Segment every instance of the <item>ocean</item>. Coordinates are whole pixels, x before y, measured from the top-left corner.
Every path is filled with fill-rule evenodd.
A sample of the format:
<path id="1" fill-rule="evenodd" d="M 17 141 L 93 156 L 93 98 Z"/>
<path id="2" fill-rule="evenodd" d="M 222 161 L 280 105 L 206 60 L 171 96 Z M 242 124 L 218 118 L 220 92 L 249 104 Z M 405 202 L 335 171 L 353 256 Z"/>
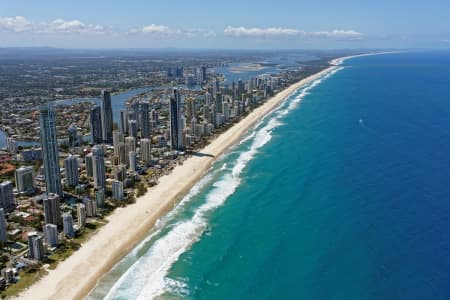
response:
<path id="1" fill-rule="evenodd" d="M 101 280 L 87 299 L 398 299 L 449 299 L 450 292 L 450 52 L 412 52 L 359 57 L 344 62 L 337 71 L 292 94 L 280 107 L 254 127 L 241 142 L 217 160 L 209 172 L 194 187 L 173 211 L 161 219 L 145 240 L 133 250 Z"/>

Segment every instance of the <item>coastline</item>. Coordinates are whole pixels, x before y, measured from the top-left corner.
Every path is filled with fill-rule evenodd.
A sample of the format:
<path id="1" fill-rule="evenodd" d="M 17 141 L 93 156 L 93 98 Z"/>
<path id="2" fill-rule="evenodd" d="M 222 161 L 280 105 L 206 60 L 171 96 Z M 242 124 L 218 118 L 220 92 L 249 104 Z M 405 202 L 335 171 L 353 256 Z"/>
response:
<path id="1" fill-rule="evenodd" d="M 329 67 L 298 82 L 281 91 L 254 110 L 248 115 L 219 136 L 199 152 L 210 155 L 189 157 L 182 165 L 178 165 L 169 175 L 161 177 L 158 185 L 149 189 L 146 194 L 138 198 L 135 204 L 116 209 L 112 215 L 107 218 L 109 222 L 77 251 L 64 261 L 59 264 L 55 270 L 49 270 L 48 274 L 18 296 L 22 299 L 83 299 L 95 286 L 98 280 L 143 239 L 153 227 L 156 221 L 173 208 L 173 207 L 208 170 L 215 159 L 241 139 L 242 136 L 264 116 L 268 114 L 293 92 L 320 77 L 336 69 L 338 65 L 347 59 L 361 55 L 333 59 Z"/>

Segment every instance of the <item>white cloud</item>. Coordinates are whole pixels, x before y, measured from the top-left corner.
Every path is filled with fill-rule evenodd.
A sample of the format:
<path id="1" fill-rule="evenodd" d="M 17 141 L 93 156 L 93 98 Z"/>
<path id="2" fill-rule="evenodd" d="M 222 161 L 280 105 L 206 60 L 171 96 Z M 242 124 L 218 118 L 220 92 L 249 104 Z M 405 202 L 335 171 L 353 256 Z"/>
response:
<path id="1" fill-rule="evenodd" d="M 23 32 L 31 30 L 33 28 L 33 24 L 25 18 L 21 16 L 18 16 L 14 17 L 0 17 L 0 31 L 15 32 Z"/>
<path id="2" fill-rule="evenodd" d="M 327 31 L 307 32 L 303 30 L 279 27 L 260 28 L 254 27 L 252 28 L 227 26 L 224 30 L 224 34 L 231 37 L 248 38 L 267 39 L 271 39 L 316 38 L 339 39 L 353 40 L 362 38 L 363 34 L 358 32 L 354 30 L 337 30 Z"/>
<path id="3" fill-rule="evenodd" d="M 140 28 L 133 28 L 129 30 L 129 33 L 136 34 L 138 33 L 152 35 L 158 37 L 183 38 L 187 38 L 202 37 L 207 38 L 216 36 L 215 32 L 210 30 L 200 29 L 195 28 L 189 29 L 173 29 L 167 26 L 162 25 L 150 24 L 152 25 L 147 25 Z"/>
<path id="4" fill-rule="evenodd" d="M 0 17 L 0 32 L 13 32 L 18 33 L 22 32 L 43 33 L 68 33 L 91 34 L 100 34 L 108 32 L 110 29 L 103 26 L 92 24 L 86 24 L 78 20 L 73 20 L 67 21 L 60 18 L 50 22 L 42 22 L 32 21 L 20 16 L 14 17 Z"/>

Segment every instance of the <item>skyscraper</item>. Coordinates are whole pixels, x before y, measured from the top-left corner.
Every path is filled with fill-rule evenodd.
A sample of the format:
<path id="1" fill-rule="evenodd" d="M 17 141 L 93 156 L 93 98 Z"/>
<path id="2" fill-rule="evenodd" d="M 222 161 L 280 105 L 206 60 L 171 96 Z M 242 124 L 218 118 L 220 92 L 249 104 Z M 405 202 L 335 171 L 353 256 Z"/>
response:
<path id="1" fill-rule="evenodd" d="M 42 260 L 44 257 L 44 251 L 43 246 L 42 237 L 38 236 L 37 232 L 28 232 L 28 248 L 29 246 L 28 254 L 28 258 L 36 260 Z"/>
<path id="2" fill-rule="evenodd" d="M 2 245 L 5 245 L 7 241 L 7 226 L 6 219 L 3 208 L 0 208 L 0 241 Z"/>
<path id="3" fill-rule="evenodd" d="M 136 120 L 129 120 L 129 129 L 128 127 L 129 134 L 130 136 L 136 138 L 137 136 L 138 129 L 138 125 Z"/>
<path id="4" fill-rule="evenodd" d="M 98 143 L 102 143 L 103 141 L 102 121 L 101 112 L 102 110 L 100 106 L 96 106 L 91 109 L 90 114 L 90 123 L 92 139 L 93 143 L 97 144 Z"/>
<path id="5" fill-rule="evenodd" d="M 79 142 L 78 129 L 76 125 L 75 124 L 71 124 L 68 128 L 69 146 L 71 148 L 79 146 Z"/>
<path id="6" fill-rule="evenodd" d="M 96 203 L 97 207 L 102 208 L 104 207 L 105 195 L 104 188 L 100 188 L 95 191 L 95 195 Z"/>
<path id="7" fill-rule="evenodd" d="M 57 247 L 58 245 L 58 235 L 57 226 L 53 224 L 47 224 L 43 226 L 43 229 L 45 241 L 47 244 L 48 245 L 52 247 Z"/>
<path id="8" fill-rule="evenodd" d="M 89 177 L 93 177 L 93 157 L 92 153 L 90 153 L 85 156 L 85 163 L 86 175 Z"/>
<path id="9" fill-rule="evenodd" d="M 45 223 L 48 224 L 61 225 L 60 199 L 58 195 L 56 194 L 50 193 L 45 196 L 43 200 L 44 211 Z"/>
<path id="10" fill-rule="evenodd" d="M 127 147 L 127 152 L 134 151 L 136 151 L 136 139 L 134 137 L 130 136 L 125 138 L 125 143 Z"/>
<path id="11" fill-rule="evenodd" d="M 177 89 L 173 89 L 173 93 L 170 99 L 170 130 L 171 150 L 184 150 L 183 127 L 182 122 L 181 99 L 179 91 Z"/>
<path id="12" fill-rule="evenodd" d="M 77 186 L 79 182 L 78 157 L 71 155 L 64 160 L 65 171 L 66 181 L 69 186 Z"/>
<path id="13" fill-rule="evenodd" d="M 106 143 L 112 143 L 113 120 L 112 106 L 111 101 L 111 97 L 110 92 L 106 91 L 102 91 L 103 97 L 101 114 L 102 124 L 102 132 L 103 142 Z"/>
<path id="14" fill-rule="evenodd" d="M 92 150 L 93 150 L 92 155 L 93 153 L 93 171 L 94 187 L 97 188 L 104 188 L 106 184 L 105 165 L 104 157 L 104 153 L 102 148 L 98 146 L 94 146 Z"/>
<path id="15" fill-rule="evenodd" d="M 151 161 L 151 140 L 147 138 L 145 138 L 140 140 L 140 157 L 143 162 L 148 163 Z"/>
<path id="16" fill-rule="evenodd" d="M 96 202 L 88 197 L 85 197 L 83 200 L 83 204 L 85 205 L 86 215 L 86 216 L 91 217 L 92 217 L 96 216 L 97 212 L 97 209 Z"/>
<path id="17" fill-rule="evenodd" d="M 34 168 L 31 166 L 23 166 L 17 169 L 16 168 L 15 179 L 16 183 L 16 187 L 19 193 L 27 192 L 29 191 L 33 191 L 35 187 L 34 174 Z"/>
<path id="18" fill-rule="evenodd" d="M 13 186 L 11 182 L 12 181 L 5 181 L 0 184 L 0 207 L 4 209 L 5 211 L 9 211 L 13 209 L 14 203 Z"/>
<path id="19" fill-rule="evenodd" d="M 54 110 L 50 104 L 40 106 L 40 136 L 42 145 L 44 165 L 44 172 L 46 184 L 46 193 L 55 193 L 62 196 L 62 190 L 60 174 L 59 159 L 58 147 L 56 133 L 56 118 Z"/>
<path id="20" fill-rule="evenodd" d="M 74 237 L 73 220 L 73 218 L 71 214 L 69 213 L 64 213 L 63 216 L 63 229 L 64 233 L 67 237 L 72 238 Z"/>
<path id="21" fill-rule="evenodd" d="M 150 118 L 149 103 L 143 102 L 141 103 L 140 104 L 140 120 L 141 134 L 141 138 L 150 138 L 151 131 Z"/>
<path id="22" fill-rule="evenodd" d="M 130 151 L 129 154 L 129 158 L 130 166 L 129 168 L 130 172 L 134 174 L 136 171 L 136 152 L 132 151 Z"/>
<path id="23" fill-rule="evenodd" d="M 86 209 L 84 204 L 82 203 L 78 203 L 77 206 L 77 213 L 78 225 L 79 227 L 83 227 L 86 223 Z"/>
<path id="24" fill-rule="evenodd" d="M 112 183 L 112 198 L 119 201 L 123 200 L 124 196 L 123 191 L 123 182 L 116 180 L 115 179 Z"/>
<path id="25" fill-rule="evenodd" d="M 120 122 L 119 127 L 120 131 L 124 134 L 128 133 L 128 114 L 127 110 L 122 109 L 121 111 L 120 109 Z"/>
<path id="26" fill-rule="evenodd" d="M 118 157 L 119 155 L 119 144 L 124 142 L 124 136 L 122 132 L 117 130 L 113 131 L 113 141 L 114 151 L 114 155 Z"/>

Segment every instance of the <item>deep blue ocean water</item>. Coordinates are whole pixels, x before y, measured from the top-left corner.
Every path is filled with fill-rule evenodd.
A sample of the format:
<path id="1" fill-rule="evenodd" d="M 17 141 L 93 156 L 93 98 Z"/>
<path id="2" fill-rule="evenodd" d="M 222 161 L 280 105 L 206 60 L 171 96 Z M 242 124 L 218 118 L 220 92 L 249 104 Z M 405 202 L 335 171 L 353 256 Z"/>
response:
<path id="1" fill-rule="evenodd" d="M 294 93 L 281 107 L 250 131 L 247 138 L 221 158 L 174 211 L 162 219 L 146 239 L 111 271 L 91 294 L 90 299 L 144 299 L 156 296 L 168 299 L 449 299 L 450 293 L 450 52 L 400 53 L 356 58 L 346 61 L 336 73 Z"/>

